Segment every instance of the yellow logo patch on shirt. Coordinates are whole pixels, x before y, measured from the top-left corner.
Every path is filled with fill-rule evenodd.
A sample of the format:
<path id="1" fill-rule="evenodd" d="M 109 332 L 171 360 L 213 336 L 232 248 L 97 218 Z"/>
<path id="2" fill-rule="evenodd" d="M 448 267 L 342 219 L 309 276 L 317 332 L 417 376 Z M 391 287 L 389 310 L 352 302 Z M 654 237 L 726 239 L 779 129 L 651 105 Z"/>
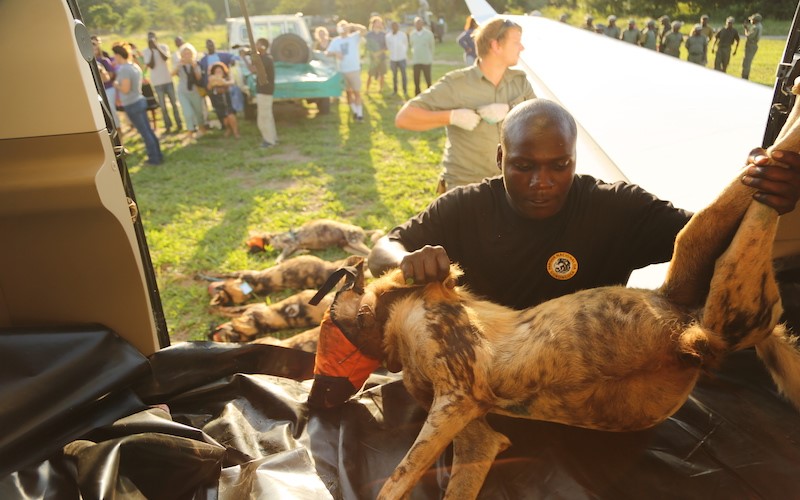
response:
<path id="1" fill-rule="evenodd" d="M 576 258 L 567 252 L 557 252 L 548 259 L 547 266 L 547 272 L 554 278 L 560 280 L 567 280 L 573 277 L 577 273 L 578 267 L 578 263 Z"/>

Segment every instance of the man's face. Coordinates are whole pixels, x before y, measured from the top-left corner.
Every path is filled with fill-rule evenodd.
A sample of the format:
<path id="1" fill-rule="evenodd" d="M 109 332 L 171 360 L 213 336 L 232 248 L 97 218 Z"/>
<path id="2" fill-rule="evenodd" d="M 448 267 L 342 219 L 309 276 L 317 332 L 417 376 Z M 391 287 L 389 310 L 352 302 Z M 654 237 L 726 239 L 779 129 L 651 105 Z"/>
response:
<path id="1" fill-rule="evenodd" d="M 423 29 L 424 23 L 422 20 L 418 20 L 416 21 L 415 22 L 415 29 L 419 31 Z"/>
<path id="2" fill-rule="evenodd" d="M 215 51 L 215 45 L 213 41 L 214 40 L 207 40 L 206 43 L 206 48 L 209 54 L 213 54 Z"/>
<path id="3" fill-rule="evenodd" d="M 524 47 L 521 42 L 521 32 L 519 29 L 511 28 L 506 33 L 504 38 L 501 42 L 497 42 L 499 50 L 498 54 L 500 58 L 508 68 L 518 63 L 519 56 Z"/>
<path id="4" fill-rule="evenodd" d="M 180 37 L 176 37 L 174 40 L 175 46 L 179 48 L 180 47 L 184 44 L 184 40 Z"/>
<path id="5" fill-rule="evenodd" d="M 399 26 L 398 23 L 394 22 L 393 22 L 391 26 L 392 32 L 396 34 L 399 30 Z"/>
<path id="6" fill-rule="evenodd" d="M 528 132 L 507 135 L 504 149 L 498 146 L 498 161 L 502 170 L 507 198 L 513 209 L 523 217 L 531 219 L 544 219 L 556 215 L 564 206 L 574 178 L 576 165 L 576 139 L 562 126 L 543 127 L 532 133 Z"/>

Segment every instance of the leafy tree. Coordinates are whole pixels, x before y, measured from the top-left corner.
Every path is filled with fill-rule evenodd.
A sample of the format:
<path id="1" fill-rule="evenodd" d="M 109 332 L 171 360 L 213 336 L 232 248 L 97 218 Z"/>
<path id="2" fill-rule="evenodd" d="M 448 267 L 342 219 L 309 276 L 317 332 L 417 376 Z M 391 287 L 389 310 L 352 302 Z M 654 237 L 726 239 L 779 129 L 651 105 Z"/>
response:
<path id="1" fill-rule="evenodd" d="M 150 16 L 148 10 L 144 7 L 139 6 L 128 9 L 124 17 L 123 25 L 126 32 L 128 33 L 146 31 L 150 26 Z"/>
<path id="2" fill-rule="evenodd" d="M 88 8 L 87 16 L 84 16 L 84 21 L 86 25 L 96 30 L 105 32 L 108 31 L 112 31 L 117 30 L 122 20 L 121 16 L 112 10 L 111 6 L 104 4 L 99 5 L 94 5 Z"/>
<path id="3" fill-rule="evenodd" d="M 184 22 L 186 28 L 191 31 L 199 31 L 214 21 L 214 12 L 208 4 L 195 0 L 191 0 L 184 4 L 181 9 Z"/>
<path id="4" fill-rule="evenodd" d="M 173 0 L 151 0 L 148 11 L 149 11 L 151 21 L 155 24 L 151 28 L 167 28 L 173 30 L 180 31 L 183 25 L 183 20 L 181 14 L 181 9 L 175 4 Z"/>

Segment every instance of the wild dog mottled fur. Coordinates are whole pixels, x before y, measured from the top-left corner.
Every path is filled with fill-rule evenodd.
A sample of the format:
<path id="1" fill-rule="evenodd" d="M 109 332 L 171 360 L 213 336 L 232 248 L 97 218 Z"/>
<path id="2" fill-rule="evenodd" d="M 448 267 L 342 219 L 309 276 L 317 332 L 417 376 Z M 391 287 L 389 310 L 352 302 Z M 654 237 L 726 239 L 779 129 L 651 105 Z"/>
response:
<path id="1" fill-rule="evenodd" d="M 281 301 L 270 305 L 263 303 L 251 304 L 243 306 L 217 308 L 216 312 L 234 319 L 216 327 L 209 335 L 212 340 L 220 342 L 247 342 L 276 331 L 300 328 L 311 328 L 319 325 L 325 311 L 332 301 L 332 296 L 325 297 L 317 306 L 308 305 L 309 300 L 316 294 L 316 290 L 304 290 Z"/>
<path id="2" fill-rule="evenodd" d="M 379 498 L 405 498 L 429 466 L 451 441 L 455 444 L 452 473 L 445 498 L 475 498 L 496 455 L 511 444 L 507 438 L 491 429 L 484 419 L 487 412 L 609 431 L 632 431 L 656 426 L 678 410 L 691 392 L 701 371 L 715 367 L 728 352 L 755 346 L 780 389 L 800 410 L 800 352 L 797 339 L 789 336 L 782 325 L 777 325 L 782 310 L 771 259 L 778 213 L 763 204 L 752 201 L 753 190 L 744 186 L 737 177 L 709 207 L 696 214 L 678 236 L 667 280 L 659 290 L 606 287 L 576 292 L 519 312 L 480 299 L 462 288 L 453 287 L 457 268 L 445 282 L 418 286 L 407 284 L 397 269 L 366 286 L 359 272 L 354 286 L 339 291 L 331 307 L 331 318 L 365 355 L 385 361 L 391 369 L 402 369 L 404 383 L 410 393 L 430 411 L 417 440 L 380 491 Z"/>
<path id="3" fill-rule="evenodd" d="M 279 339 L 271 336 L 262 337 L 250 342 L 256 344 L 276 345 L 279 346 L 294 349 L 312 353 L 316 352 L 320 334 L 320 326 L 315 327 L 292 336 L 283 339 Z"/>
<path id="4" fill-rule="evenodd" d="M 335 247 L 339 247 L 352 254 L 365 257 L 371 252 L 364 242 L 368 235 L 373 242 L 384 233 L 380 230 L 366 231 L 361 227 L 332 220 L 320 219 L 303 224 L 300 228 L 282 233 L 252 233 L 247 243 L 250 252 L 264 251 L 266 246 L 270 246 L 281 252 L 275 262 L 280 262 L 298 250 L 320 250 Z"/>
<path id="5" fill-rule="evenodd" d="M 209 283 L 208 290 L 211 297 L 210 306 L 228 306 L 242 304 L 251 299 L 253 295 L 262 296 L 286 290 L 297 290 L 319 288 L 326 280 L 330 274 L 341 266 L 344 261 L 330 262 L 315 256 L 307 255 L 292 258 L 284 261 L 279 264 L 261 271 L 247 270 L 229 273 L 209 275 L 220 280 Z"/>

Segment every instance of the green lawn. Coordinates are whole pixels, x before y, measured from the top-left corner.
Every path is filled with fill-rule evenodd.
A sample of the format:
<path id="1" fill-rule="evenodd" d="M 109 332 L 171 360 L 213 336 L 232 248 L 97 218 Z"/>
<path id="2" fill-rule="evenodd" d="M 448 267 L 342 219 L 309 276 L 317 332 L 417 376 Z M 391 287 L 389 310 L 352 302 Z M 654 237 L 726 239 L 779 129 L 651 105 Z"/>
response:
<path id="1" fill-rule="evenodd" d="M 162 167 L 143 167 L 143 146 L 136 132 L 127 132 L 126 146 L 132 151 L 128 163 L 143 219 L 172 341 L 204 339 L 210 326 L 226 320 L 209 312 L 206 283 L 194 278 L 197 273 L 265 268 L 273 264 L 276 252 L 248 255 L 244 244 L 250 230 L 285 231 L 310 220 L 325 217 L 357 224 L 368 229 L 389 229 L 424 208 L 432 199 L 445 137 L 442 129 L 422 133 L 397 130 L 392 120 L 403 101 L 386 93 L 378 94 L 374 85 L 373 92 L 365 95 L 365 122 L 356 124 L 349 119 L 349 109 L 343 102 L 327 116 L 316 116 L 316 112 L 295 104 L 279 103 L 275 107 L 280 146 L 266 151 L 259 148 L 260 136 L 254 123 L 240 118 L 242 139 L 223 138 L 221 132 L 212 132 L 192 144 L 183 136 L 168 136 L 161 141 L 167 160 Z M 780 41 L 765 40 L 753 69 L 753 79 L 769 83 L 783 48 Z M 461 63 L 461 50 L 450 40 L 437 49 L 437 61 L 451 61 L 434 65 L 434 80 Z M 217 31 L 188 37 L 199 44 L 208 36 L 220 36 Z M 319 255 L 332 259 L 345 256 L 340 250 L 329 250 Z M 731 73 L 736 74 L 743 50 L 734 58 Z M 171 34 L 161 34 L 162 41 L 171 40 Z M 387 90 L 392 79 L 387 74 Z"/>

